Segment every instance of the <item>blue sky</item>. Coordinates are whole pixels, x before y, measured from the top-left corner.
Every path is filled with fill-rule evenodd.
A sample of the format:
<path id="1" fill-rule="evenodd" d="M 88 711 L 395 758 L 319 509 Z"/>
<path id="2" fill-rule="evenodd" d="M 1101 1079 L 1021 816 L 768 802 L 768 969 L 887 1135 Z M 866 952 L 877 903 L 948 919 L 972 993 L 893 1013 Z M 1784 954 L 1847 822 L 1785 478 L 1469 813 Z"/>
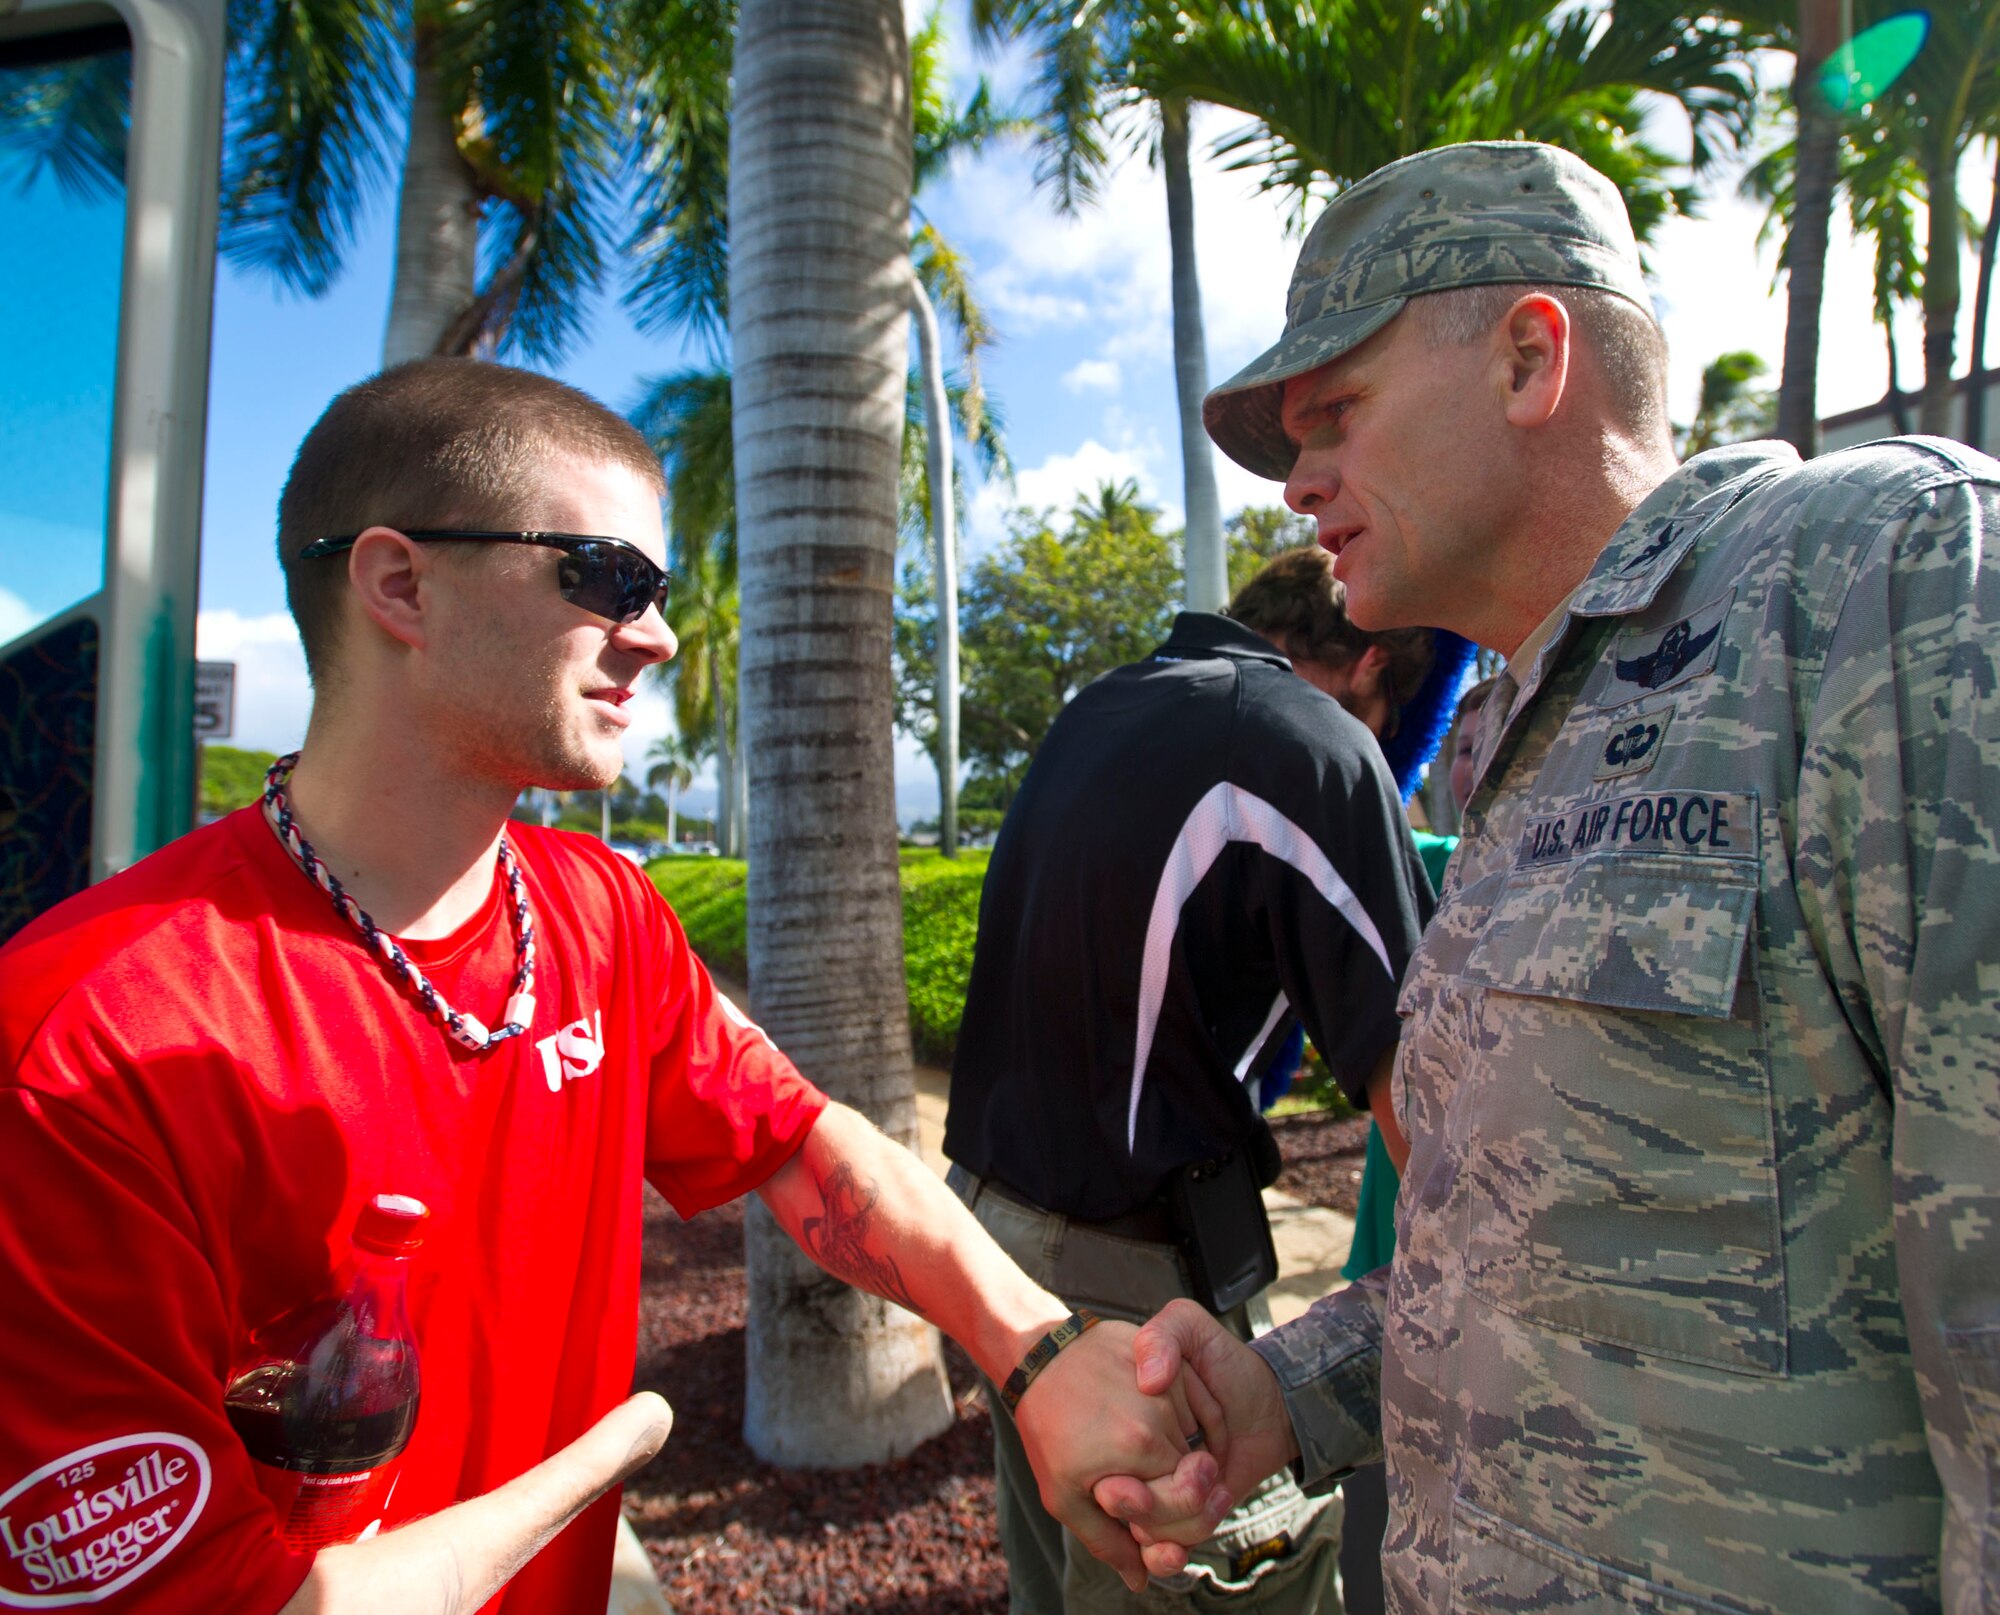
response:
<path id="1" fill-rule="evenodd" d="M 978 285 L 1004 341 L 987 359 L 988 389 L 1005 410 L 1017 482 L 978 490 L 964 541 L 974 556 L 998 540 L 1012 505 L 1060 506 L 1105 478 L 1131 477 L 1178 521 L 1180 469 L 1171 370 L 1165 204 L 1159 176 L 1135 156 L 1114 172 L 1096 209 L 1066 221 L 1033 192 L 1031 156 L 1015 143 L 962 164 L 919 199 L 921 208 L 971 259 Z M 204 512 L 201 654 L 239 662 L 237 741 L 282 750 L 301 736 L 309 694 L 271 548 L 276 499 L 294 448 L 333 393 L 376 369 L 388 299 L 394 180 L 386 175 L 333 289 L 321 300 L 300 299 L 225 264 L 218 269 Z M 1784 307 L 1772 288 L 1773 251 L 1756 247 L 1760 209 L 1733 198 L 1733 176 L 1715 183 L 1704 219 L 1672 222 L 1652 253 L 1656 299 L 1673 353 L 1672 400 L 1677 420 L 1692 414 L 1701 365 L 1725 349 L 1752 348 L 1778 370 Z M 1197 236 L 1212 381 L 1226 377 L 1276 336 L 1297 241 L 1247 179 L 1203 160 L 1197 172 Z M 1820 403 L 1828 414 L 1878 400 L 1886 386 L 1882 341 L 1869 322 L 1868 261 L 1844 236 L 1834 247 L 1826 308 Z M 621 409 L 633 403 L 643 378 L 702 358 L 677 342 L 641 336 L 607 294 L 557 374 Z M 0 447 L 0 534 L 61 494 L 74 521 L 101 519 L 101 484 L 71 467 L 12 467 Z M 0 536 L 0 641 L 54 607 L 73 580 Z M 898 746 L 898 804 L 905 817 L 935 810 L 935 780 L 927 760 L 906 742 Z M 1276 501 L 1277 491 L 1217 457 L 1224 509 Z M 960 43 L 953 63 L 961 81 L 982 67 L 996 78 L 1003 100 L 1018 87 L 1018 63 L 980 60 Z M 644 698 L 629 751 L 635 766 L 647 740 L 668 726 L 663 697 Z M 1965 196 L 1984 208 L 1991 152 L 1967 165 Z M 1194 125 L 1198 149 L 1241 120 L 1207 109 Z M 1905 334 L 1906 364 L 1917 366 L 1918 332 L 1913 318 Z M 1668 117 L 1657 132 L 1663 143 L 1685 138 Z M 98 488 L 95 519 L 76 490 Z"/>

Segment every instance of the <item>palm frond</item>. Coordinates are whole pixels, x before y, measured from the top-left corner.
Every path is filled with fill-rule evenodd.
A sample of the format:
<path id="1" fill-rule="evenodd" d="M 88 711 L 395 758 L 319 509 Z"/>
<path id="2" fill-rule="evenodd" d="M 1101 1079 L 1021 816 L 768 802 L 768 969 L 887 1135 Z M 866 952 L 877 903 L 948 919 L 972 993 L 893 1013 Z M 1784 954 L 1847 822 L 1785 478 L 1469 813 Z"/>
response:
<path id="1" fill-rule="evenodd" d="M 1092 0 L 1069 6 L 1047 0 L 974 0 L 973 19 L 976 32 L 988 41 L 1011 37 L 1033 40 L 1037 69 L 1030 119 L 1035 130 L 1035 184 L 1051 193 L 1059 213 L 1074 214 L 1094 198 L 1110 159 L 1104 136 L 1102 94 L 1115 53 L 1108 50 L 1101 29 L 1117 20 L 1118 7 Z"/>
<path id="2" fill-rule="evenodd" d="M 991 85 L 981 76 L 962 108 L 951 97 L 942 0 L 937 0 L 910 41 L 912 98 L 913 190 L 918 192 L 945 170 L 958 154 L 974 154 L 996 139 L 1013 134 L 1034 132 L 1034 121 L 1017 113 L 1002 112 L 996 105 Z"/>
<path id="3" fill-rule="evenodd" d="M 728 226 L 727 222 L 728 128 L 735 0 L 679 0 L 669 7 L 627 0 L 621 23 L 633 53 L 629 178 L 641 200 L 624 248 L 634 263 L 623 300 L 640 328 L 652 335 L 673 327 L 690 330 L 718 355 L 727 329 Z"/>
<path id="4" fill-rule="evenodd" d="M 321 295 L 337 275 L 366 205 L 388 169 L 389 153 L 383 134 L 403 120 L 396 101 L 408 75 L 395 0 L 241 0 L 232 6 L 219 237 L 224 257 L 309 296 Z"/>
<path id="5" fill-rule="evenodd" d="M 625 65 L 604 11 L 587 0 L 463 0 L 450 9 L 438 35 L 437 60 L 450 105 L 463 107 L 459 148 L 495 205 L 481 248 L 485 271 L 486 343 L 496 350 L 546 362 L 556 359 L 579 334 L 587 299 L 602 277 L 600 244 L 619 133 L 616 89 Z"/>
<path id="6" fill-rule="evenodd" d="M 0 185 L 12 181 L 24 195 L 45 172 L 65 196 L 84 202 L 110 201 L 123 192 L 129 122 L 131 57 L 125 50 L 109 51 L 47 64 L 0 71 Z"/>
<path id="7" fill-rule="evenodd" d="M 660 456 L 668 481 L 670 560 L 676 575 L 702 570 L 712 552 L 731 579 L 735 568 L 735 522 L 731 377 L 726 369 L 684 371 L 643 381 L 641 397 L 627 415 Z"/>
<path id="8" fill-rule="evenodd" d="M 1135 73 L 1148 90 L 1227 106 L 1256 120 L 1218 140 L 1216 150 L 1233 168 L 1256 170 L 1265 188 L 1290 194 L 1297 218 L 1329 192 L 1397 158 L 1448 140 L 1583 137 L 1638 188 L 1632 198 L 1636 224 L 1646 228 L 1686 202 L 1691 194 L 1664 181 L 1666 157 L 1641 139 L 1641 91 L 1668 95 L 1684 108 L 1694 129 L 1696 158 L 1705 162 L 1718 144 L 1742 138 L 1754 114 L 1754 82 L 1747 64 L 1748 32 L 1738 24 L 1689 20 L 1667 0 L 1620 0 L 1612 7 L 1549 8 L 1542 0 L 1210 0 L 1201 24 L 1141 36 L 1153 52 Z"/>

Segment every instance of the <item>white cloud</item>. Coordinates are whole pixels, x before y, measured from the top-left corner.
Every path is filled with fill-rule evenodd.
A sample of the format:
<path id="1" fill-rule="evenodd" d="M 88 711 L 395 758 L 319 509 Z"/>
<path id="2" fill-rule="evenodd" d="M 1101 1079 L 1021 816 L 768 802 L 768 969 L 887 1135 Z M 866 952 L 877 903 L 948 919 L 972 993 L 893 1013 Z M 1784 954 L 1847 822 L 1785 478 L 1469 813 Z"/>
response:
<path id="1" fill-rule="evenodd" d="M 35 609 L 18 596 L 4 589 L 0 589 L 0 645 L 6 644 L 44 620 L 46 614 Z"/>
<path id="2" fill-rule="evenodd" d="M 280 753 L 295 749 L 303 739 L 311 706 L 311 690 L 296 627 L 288 611 L 247 617 L 233 610 L 200 611 L 197 620 L 197 655 L 201 660 L 233 662 L 236 666 L 234 725 L 229 744 Z"/>
<path id="3" fill-rule="evenodd" d="M 1004 262 L 989 273 L 982 272 L 979 284 L 980 298 L 1004 331 L 1019 335 L 1080 324 L 1091 315 L 1091 306 L 1084 296 L 1033 284 L 1031 274 L 1018 265 Z"/>
<path id="4" fill-rule="evenodd" d="M 1158 452 L 1129 443 L 1112 448 L 1090 438 L 1072 452 L 1053 454 L 1035 467 L 1018 470 L 1012 490 L 992 482 L 983 486 L 972 502 L 968 525 L 974 542 L 990 542 L 1004 533 L 1006 517 L 1017 508 L 1064 511 L 1080 496 L 1094 492 L 1101 483 L 1136 479 L 1145 498 L 1163 505 L 1155 469 Z"/>
<path id="5" fill-rule="evenodd" d="M 1026 332 L 1053 324 L 1099 323 L 1103 358 L 1168 367 L 1171 362 L 1171 275 L 1163 178 L 1140 157 L 1129 157 L 1105 177 L 1096 201 L 1071 218 L 1060 217 L 1033 185 L 1031 156 L 1017 147 L 955 170 L 948 189 L 949 231 L 977 252 L 981 285 L 1004 329 Z M 1285 291 L 1297 244 L 1287 236 L 1282 207 L 1243 174 L 1226 171 L 1207 154 L 1214 137 L 1241 122 L 1234 114 L 1199 108 L 1193 133 L 1196 241 L 1211 369 L 1220 375 L 1232 371 L 1275 338 L 1282 324 Z"/>
<path id="6" fill-rule="evenodd" d="M 1218 449 L 1212 449 L 1220 507 L 1227 518 L 1247 506 L 1272 507 L 1284 504 L 1283 484 L 1268 480 L 1238 465 Z"/>
<path id="7" fill-rule="evenodd" d="M 1121 368 L 1117 361 L 1108 359 L 1086 359 L 1073 366 L 1062 376 L 1062 383 L 1070 392 L 1079 393 L 1090 391 L 1115 392 L 1120 388 L 1122 377 Z"/>

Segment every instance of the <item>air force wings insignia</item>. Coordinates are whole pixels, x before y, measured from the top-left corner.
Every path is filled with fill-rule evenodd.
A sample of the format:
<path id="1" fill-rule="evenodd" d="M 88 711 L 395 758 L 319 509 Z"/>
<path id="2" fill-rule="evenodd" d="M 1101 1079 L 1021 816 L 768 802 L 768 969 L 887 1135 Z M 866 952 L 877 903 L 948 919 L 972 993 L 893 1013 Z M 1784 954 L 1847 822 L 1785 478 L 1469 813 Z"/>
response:
<path id="1" fill-rule="evenodd" d="M 1618 635 L 1607 667 L 1601 664 L 1587 699 L 1592 706 L 1617 706 L 1647 694 L 1676 686 L 1711 671 L 1723 642 L 1721 631 L 1734 596 L 1729 596 L 1703 607 L 1662 628 L 1633 627 Z"/>
<path id="2" fill-rule="evenodd" d="M 1641 656 L 1631 659 L 1619 658 L 1616 665 L 1617 679 L 1651 690 L 1659 689 L 1677 678 L 1718 636 L 1720 623 L 1699 634 L 1694 633 L 1688 621 L 1682 621 L 1669 629 L 1656 648 Z"/>

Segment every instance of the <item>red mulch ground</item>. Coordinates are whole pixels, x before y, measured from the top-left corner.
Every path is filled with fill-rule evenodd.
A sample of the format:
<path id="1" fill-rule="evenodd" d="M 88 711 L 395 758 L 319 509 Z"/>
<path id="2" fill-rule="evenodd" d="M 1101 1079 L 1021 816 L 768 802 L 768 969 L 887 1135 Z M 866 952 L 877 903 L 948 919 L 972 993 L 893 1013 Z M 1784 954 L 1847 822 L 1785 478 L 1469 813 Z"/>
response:
<path id="1" fill-rule="evenodd" d="M 993 1523 L 990 1430 L 969 1363 L 955 1347 L 946 1348 L 959 1415 L 952 1429 L 897 1463 L 841 1472 L 788 1471 L 761 1464 L 742 1442 L 745 1304 L 741 1207 L 723 1208 L 686 1224 L 648 1191 L 637 1387 L 660 1391 L 675 1408 L 675 1429 L 665 1450 L 626 1489 L 627 1509 L 680 1615 L 839 1612 L 874 1615 L 944 1615 L 1005 1610 L 1007 1581 Z M 1301 1199 L 1353 1212 L 1367 1123 L 1303 1115 L 1274 1124 L 1288 1167 L 1278 1186 Z"/>

